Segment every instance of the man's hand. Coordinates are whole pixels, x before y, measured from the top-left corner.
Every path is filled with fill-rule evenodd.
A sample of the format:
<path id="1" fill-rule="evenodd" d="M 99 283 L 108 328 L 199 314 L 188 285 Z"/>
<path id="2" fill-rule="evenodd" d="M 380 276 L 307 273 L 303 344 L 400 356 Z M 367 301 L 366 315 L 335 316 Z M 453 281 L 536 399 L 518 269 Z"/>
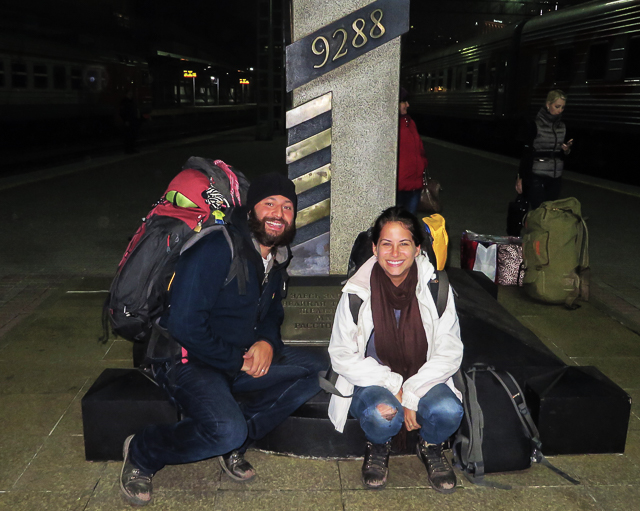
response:
<path id="1" fill-rule="evenodd" d="M 421 428 L 417 421 L 416 412 L 405 407 L 404 410 L 404 418 L 405 424 L 407 431 L 410 431 Z"/>
<path id="2" fill-rule="evenodd" d="M 258 378 L 267 374 L 271 364 L 273 356 L 273 348 L 268 342 L 261 340 L 254 343 L 251 347 L 243 356 L 244 362 L 241 370 L 254 378 Z"/>

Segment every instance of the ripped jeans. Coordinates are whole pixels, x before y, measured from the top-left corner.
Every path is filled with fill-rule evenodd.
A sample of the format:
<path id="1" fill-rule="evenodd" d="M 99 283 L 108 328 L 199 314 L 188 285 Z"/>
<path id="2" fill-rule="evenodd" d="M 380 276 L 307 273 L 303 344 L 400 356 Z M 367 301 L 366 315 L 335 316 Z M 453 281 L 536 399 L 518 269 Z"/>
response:
<path id="1" fill-rule="evenodd" d="M 400 430 L 403 426 L 404 420 L 404 410 L 401 404 L 390 391 L 380 386 L 360 387 L 355 386 L 352 401 L 350 408 L 350 413 L 354 418 L 358 419 L 368 441 L 377 444 L 382 444 L 391 440 Z M 417 422 L 422 427 L 418 430 L 422 439 L 428 443 L 439 444 L 447 440 L 458 428 L 463 416 L 463 408 L 461 402 L 450 388 L 442 382 L 431 389 L 420 400 L 416 414 Z M 385 418 L 376 407 L 382 404 L 388 405 L 398 411 L 393 417 Z"/>

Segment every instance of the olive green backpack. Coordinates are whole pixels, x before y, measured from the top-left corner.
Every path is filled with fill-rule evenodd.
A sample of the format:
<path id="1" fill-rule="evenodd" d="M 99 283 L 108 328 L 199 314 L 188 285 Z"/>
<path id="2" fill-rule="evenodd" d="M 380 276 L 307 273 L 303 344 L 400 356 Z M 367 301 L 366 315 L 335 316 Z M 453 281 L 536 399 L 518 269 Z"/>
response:
<path id="1" fill-rule="evenodd" d="M 577 308 L 575 301 L 579 298 L 588 301 L 588 271 L 589 267 L 588 248 L 588 233 L 586 225 L 581 215 L 581 206 L 579 201 L 573 197 L 559 200 L 544 202 L 541 206 L 527 214 L 522 234 L 523 255 L 525 271 L 523 285 L 525 290 L 531 297 L 544 302 L 558 304 L 564 303 L 568 308 Z"/>

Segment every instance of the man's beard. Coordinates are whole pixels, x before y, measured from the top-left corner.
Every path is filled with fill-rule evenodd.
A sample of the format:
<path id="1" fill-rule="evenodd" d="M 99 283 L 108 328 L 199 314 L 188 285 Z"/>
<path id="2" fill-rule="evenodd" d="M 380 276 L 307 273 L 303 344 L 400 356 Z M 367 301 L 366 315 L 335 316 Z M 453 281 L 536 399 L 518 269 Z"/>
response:
<path id="1" fill-rule="evenodd" d="M 254 209 L 249 212 L 248 225 L 252 233 L 260 245 L 267 247 L 275 247 L 289 245 L 294 239 L 296 232 L 295 223 L 288 224 L 285 220 L 271 217 L 266 217 L 259 221 L 255 215 Z M 269 234 L 266 230 L 266 221 L 281 221 L 285 226 L 284 231 L 278 235 Z"/>

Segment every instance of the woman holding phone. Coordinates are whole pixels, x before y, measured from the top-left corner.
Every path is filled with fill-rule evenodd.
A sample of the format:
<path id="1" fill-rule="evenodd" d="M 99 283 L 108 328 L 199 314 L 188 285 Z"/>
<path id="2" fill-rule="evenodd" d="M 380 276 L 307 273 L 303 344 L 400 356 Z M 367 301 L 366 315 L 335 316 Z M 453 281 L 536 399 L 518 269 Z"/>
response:
<path id="1" fill-rule="evenodd" d="M 545 104 L 539 111 L 534 121 L 528 124 L 523 135 L 525 142 L 525 151 L 520 166 L 516 187 L 517 192 L 523 194 L 532 209 L 538 208 L 542 202 L 557 200 L 560 195 L 565 156 L 570 153 L 573 139 L 565 142 L 566 132 L 566 127 L 561 118 L 568 98 L 562 90 L 556 89 L 548 93 Z"/>

